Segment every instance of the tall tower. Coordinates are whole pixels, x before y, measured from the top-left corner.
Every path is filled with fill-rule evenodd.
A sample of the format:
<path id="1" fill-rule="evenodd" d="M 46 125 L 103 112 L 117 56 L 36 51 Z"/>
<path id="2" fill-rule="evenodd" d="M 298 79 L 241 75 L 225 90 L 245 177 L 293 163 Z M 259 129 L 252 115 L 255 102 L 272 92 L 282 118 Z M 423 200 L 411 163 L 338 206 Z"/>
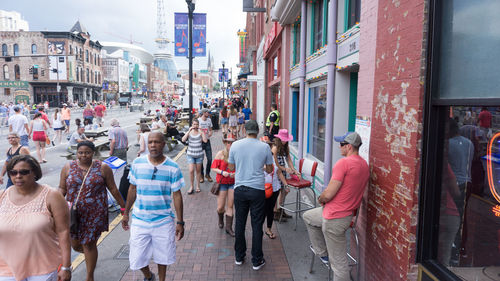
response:
<path id="1" fill-rule="evenodd" d="M 171 42 L 167 37 L 166 32 L 166 24 L 164 6 L 164 1 L 162 0 L 157 0 L 157 37 L 155 40 L 159 49 L 161 50 L 165 50 L 167 45 L 167 44 Z"/>

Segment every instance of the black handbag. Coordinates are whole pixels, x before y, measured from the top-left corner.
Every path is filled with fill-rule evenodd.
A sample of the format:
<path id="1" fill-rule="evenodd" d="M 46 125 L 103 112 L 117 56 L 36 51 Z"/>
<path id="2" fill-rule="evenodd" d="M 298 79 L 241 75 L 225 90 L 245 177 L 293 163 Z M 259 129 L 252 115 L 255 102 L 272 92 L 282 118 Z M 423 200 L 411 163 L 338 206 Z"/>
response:
<path id="1" fill-rule="evenodd" d="M 77 207 L 78 200 L 80 196 L 81 192 L 84 187 L 85 181 L 93 165 L 93 161 L 92 163 L 87 171 L 87 172 L 83 179 L 82 184 L 78 193 L 77 197 L 71 205 L 70 210 L 70 232 L 75 233 L 77 233 L 79 229 L 80 225 L 80 216 Z"/>

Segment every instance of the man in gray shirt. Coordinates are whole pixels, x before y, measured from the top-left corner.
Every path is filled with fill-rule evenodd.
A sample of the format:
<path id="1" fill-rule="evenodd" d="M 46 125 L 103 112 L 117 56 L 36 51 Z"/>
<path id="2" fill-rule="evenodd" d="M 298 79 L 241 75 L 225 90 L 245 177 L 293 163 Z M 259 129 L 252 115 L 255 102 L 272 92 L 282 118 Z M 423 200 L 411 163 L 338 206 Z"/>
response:
<path id="1" fill-rule="evenodd" d="M 245 228 L 249 210 L 251 214 L 252 236 L 252 261 L 254 270 L 259 270 L 265 263 L 262 250 L 262 238 L 263 234 L 262 227 L 264 220 L 265 188 L 265 183 L 264 166 L 267 173 L 273 172 L 273 157 L 269 145 L 258 140 L 257 137 L 259 130 L 257 122 L 251 119 L 245 126 L 247 137 L 233 143 L 230 149 L 228 161 L 228 168 L 231 170 L 235 169 L 234 201 L 235 209 L 235 264 L 239 265 L 243 264 L 246 252 Z"/>

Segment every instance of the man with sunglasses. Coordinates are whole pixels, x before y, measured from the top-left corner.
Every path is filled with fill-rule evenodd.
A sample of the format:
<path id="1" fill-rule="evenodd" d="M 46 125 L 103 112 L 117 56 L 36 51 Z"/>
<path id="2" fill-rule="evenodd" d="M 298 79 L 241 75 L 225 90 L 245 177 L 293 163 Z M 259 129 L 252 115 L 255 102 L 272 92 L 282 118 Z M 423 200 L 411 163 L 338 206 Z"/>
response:
<path id="1" fill-rule="evenodd" d="M 144 275 L 144 280 L 155 280 L 155 276 L 148 267 L 151 256 L 158 265 L 159 281 L 165 281 L 167 265 L 173 264 L 176 259 L 175 236 L 179 240 L 184 236 L 183 205 L 181 189 L 185 185 L 181 170 L 176 162 L 163 154 L 163 149 L 165 145 L 163 134 L 159 132 L 150 132 L 148 139 L 148 146 L 149 154 L 135 159 L 132 164 L 129 176 L 130 185 L 122 221 L 123 230 L 129 230 L 129 211 L 134 203 L 136 203 L 132 213 L 132 222 L 130 228 L 130 251 L 129 255 L 130 269 L 135 270 L 140 269 Z M 175 216 L 170 203 L 173 201 L 178 222 L 174 223 Z"/>
<path id="2" fill-rule="evenodd" d="M 330 265 L 334 273 L 334 280 L 339 281 L 346 281 L 351 280 L 347 258 L 346 247 L 346 237 L 345 232 L 350 226 L 354 212 L 358 209 L 361 203 L 362 197 L 366 189 L 370 174 L 368 166 L 365 160 L 359 156 L 359 148 L 362 144 L 360 135 L 355 132 L 349 132 L 345 134 L 346 135 L 334 137 L 335 141 L 339 142 L 342 158 L 336 162 L 332 170 L 332 176 L 328 185 L 318 198 L 318 202 L 323 206 L 304 212 L 303 218 L 306 225 L 311 243 L 311 250 L 320 257 L 322 262 Z"/>

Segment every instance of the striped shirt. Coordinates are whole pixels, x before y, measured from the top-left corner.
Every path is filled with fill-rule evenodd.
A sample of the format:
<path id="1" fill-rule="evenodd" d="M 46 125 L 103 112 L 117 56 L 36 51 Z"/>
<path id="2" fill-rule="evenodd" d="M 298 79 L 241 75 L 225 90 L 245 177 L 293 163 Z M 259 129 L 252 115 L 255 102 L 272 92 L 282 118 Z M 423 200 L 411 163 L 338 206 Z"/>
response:
<path id="1" fill-rule="evenodd" d="M 108 136 L 109 134 L 109 139 L 110 141 L 114 139 L 115 141 L 114 149 L 124 149 L 128 147 L 128 139 L 127 134 L 125 130 L 118 126 L 114 127 L 112 127 L 109 131 Z"/>
<path id="2" fill-rule="evenodd" d="M 194 158 L 199 158 L 204 156 L 202 146 L 202 135 L 200 134 L 196 135 L 190 134 L 188 140 L 188 146 L 187 155 Z"/>
<path id="3" fill-rule="evenodd" d="M 172 199 L 172 193 L 178 191 L 185 185 L 181 170 L 177 164 L 167 156 L 163 163 L 155 166 L 150 162 L 147 155 L 135 159 L 132 165 L 128 178 L 130 183 L 136 186 L 137 194 L 135 203 L 132 214 L 132 225 L 144 228 L 155 228 L 166 224 L 172 222 L 175 216 L 171 207 Z"/>

